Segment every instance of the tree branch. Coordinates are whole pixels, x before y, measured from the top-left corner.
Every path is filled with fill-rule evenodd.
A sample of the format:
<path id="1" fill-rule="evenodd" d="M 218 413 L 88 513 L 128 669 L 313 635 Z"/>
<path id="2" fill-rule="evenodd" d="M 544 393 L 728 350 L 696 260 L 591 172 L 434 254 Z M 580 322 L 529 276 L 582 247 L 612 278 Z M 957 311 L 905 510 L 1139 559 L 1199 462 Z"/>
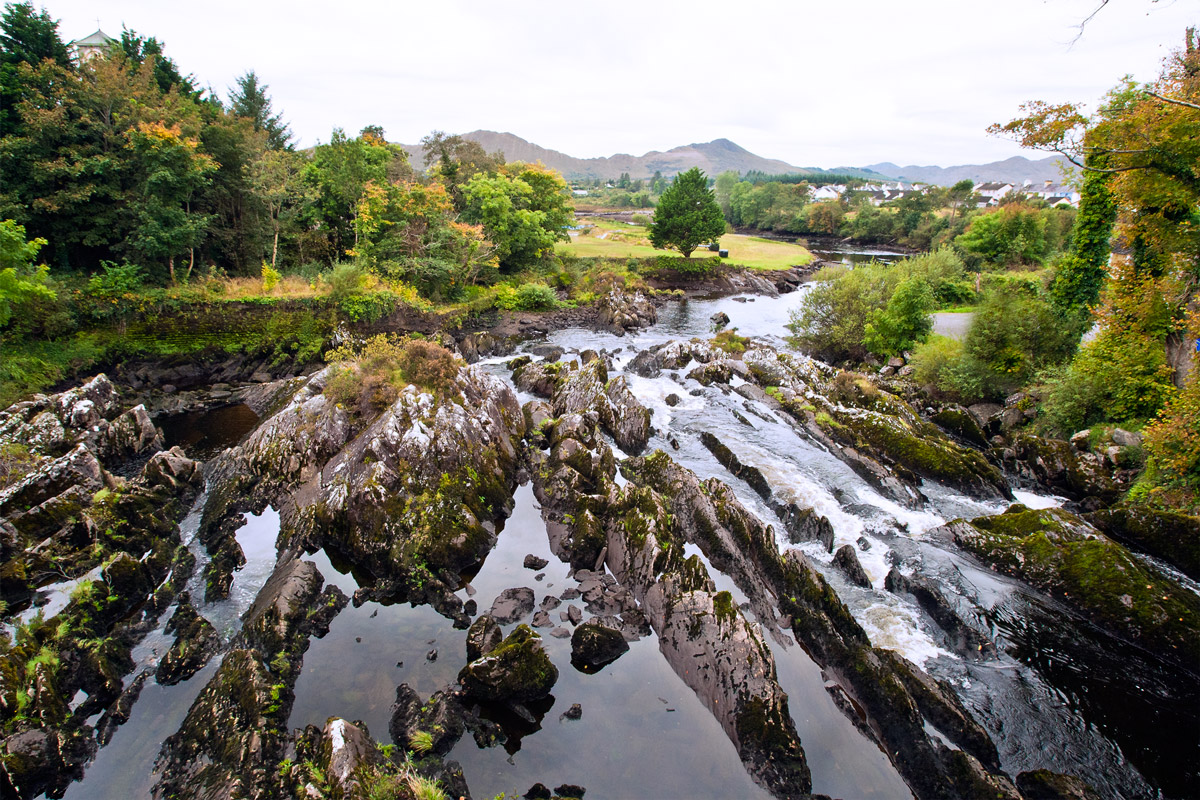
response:
<path id="1" fill-rule="evenodd" d="M 1200 104 L 1193 103 L 1164 96 L 1151 91 L 1146 91 L 1147 95 L 1163 102 L 1196 110 L 1200 110 Z"/>

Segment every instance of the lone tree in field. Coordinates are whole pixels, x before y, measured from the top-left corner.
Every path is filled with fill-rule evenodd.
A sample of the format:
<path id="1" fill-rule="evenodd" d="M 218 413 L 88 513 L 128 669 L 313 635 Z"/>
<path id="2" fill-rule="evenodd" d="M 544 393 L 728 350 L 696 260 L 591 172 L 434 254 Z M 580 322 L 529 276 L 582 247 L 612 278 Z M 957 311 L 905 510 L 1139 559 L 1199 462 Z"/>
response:
<path id="1" fill-rule="evenodd" d="M 686 259 L 703 242 L 714 241 L 725 232 L 725 223 L 719 206 L 712 191 L 708 189 L 706 176 L 696 167 L 677 175 L 671 186 L 664 191 L 656 208 L 653 222 L 650 227 L 649 239 L 655 249 L 677 249 Z"/>

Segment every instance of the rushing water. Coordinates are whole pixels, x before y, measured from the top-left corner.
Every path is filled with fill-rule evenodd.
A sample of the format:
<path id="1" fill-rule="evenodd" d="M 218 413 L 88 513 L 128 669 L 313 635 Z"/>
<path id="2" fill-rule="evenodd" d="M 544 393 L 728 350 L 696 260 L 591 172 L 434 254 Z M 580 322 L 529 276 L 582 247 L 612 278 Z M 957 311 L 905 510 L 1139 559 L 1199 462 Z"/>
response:
<path id="1" fill-rule="evenodd" d="M 797 434 L 786 418 L 721 386 L 702 387 L 685 377 L 686 369 L 650 379 L 627 375 L 631 389 L 653 413 L 652 448 L 662 448 L 703 479 L 713 475 L 729 484 L 746 507 L 770 524 L 775 517 L 750 487 L 727 472 L 700 442 L 701 433 L 716 434 L 744 463 L 760 468 L 777 497 L 817 508 L 835 527 L 835 548 L 853 543 L 873 586 L 865 590 L 846 581 L 820 542 L 800 546 L 827 578 L 877 646 L 895 649 L 951 685 L 994 737 L 1008 773 L 1042 767 L 1083 776 L 1108 797 L 1154 797 L 1153 783 L 1179 795 L 1181 764 L 1195 753 L 1194 709 L 1199 698 L 1164 671 L 1091 629 L 1064 607 L 988 570 L 927 532 L 951 518 L 1000 512 L 1004 505 L 980 503 L 944 487 L 926 484 L 927 504 L 912 510 L 884 498 L 837 458 Z M 598 796 L 762 797 L 718 723 L 668 664 L 651 633 L 599 673 L 583 674 L 570 665 L 570 642 L 540 630 L 560 677 L 536 721 L 497 719 L 509 736 L 507 747 L 479 748 L 469 734 L 453 750 L 476 797 L 523 794 L 534 782 L 582 784 Z M 297 681 L 289 726 L 322 725 L 330 715 L 363 720 L 376 740 L 384 742 L 397 685 L 409 683 L 423 698 L 454 682 L 465 657 L 465 634 L 427 606 L 366 604 L 341 611 L 325 637 L 312 640 Z M 789 636 L 767 637 L 812 771 L 814 792 L 849 798 L 908 797 L 907 789 L 883 753 L 860 734 L 830 698 L 822 671 Z M 129 720 L 67 797 L 144 797 L 152 781 L 147 777 L 162 740 L 175 730 L 219 659 L 175 688 L 148 682 Z M 776 298 L 746 297 L 667 304 L 654 327 L 626 337 L 575 329 L 557 331 L 547 338 L 570 353 L 590 349 L 611 352 L 617 374 L 641 350 L 667 340 L 711 335 L 710 316 L 724 311 L 741 334 L 782 344 L 783 327 L 803 296 L 798 292 Z M 514 514 L 499 527 L 496 546 L 458 593 L 485 611 L 504 589 L 525 586 L 535 590 L 535 604 L 577 585 L 549 548 L 547 529 L 528 483 L 517 490 Z M 228 638 L 274 565 L 278 516 L 269 510 L 237 532 L 248 564 L 236 574 L 229 600 L 203 605 L 198 566 L 191 592 L 199 610 Z M 952 642 L 909 596 L 886 592 L 883 579 L 892 567 L 933 580 L 947 596 L 997 638 L 997 654 L 956 653 Z M 328 581 L 350 594 L 359 586 L 347 566 L 323 552 L 308 555 Z M 139 669 L 150 666 L 170 641 L 159 629 L 134 652 Z M 1059 498 L 1019 492 L 1018 500 L 1032 507 L 1059 504 Z M 732 580 L 708 565 L 718 587 L 746 601 Z M 508 381 L 507 359 L 494 358 L 479 366 Z M 198 553 L 195 512 L 183 523 L 184 537 Z M 527 553 L 550 561 L 537 573 L 521 566 Z M 583 601 L 567 600 L 549 612 L 555 627 L 562 611 Z M 584 710 L 579 721 L 560 716 L 575 702 Z M 683 400 L 673 407 L 665 402 L 671 393 Z"/>

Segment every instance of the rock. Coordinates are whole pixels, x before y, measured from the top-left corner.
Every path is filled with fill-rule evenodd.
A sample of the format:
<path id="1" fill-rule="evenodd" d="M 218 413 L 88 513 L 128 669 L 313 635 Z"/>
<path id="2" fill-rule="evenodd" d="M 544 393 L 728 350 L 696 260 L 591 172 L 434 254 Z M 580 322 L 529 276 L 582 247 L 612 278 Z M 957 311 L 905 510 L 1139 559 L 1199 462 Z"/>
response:
<path id="1" fill-rule="evenodd" d="M 514 623 L 532 614 L 535 599 L 533 590 L 526 587 L 505 589 L 494 601 L 488 614 L 498 623 L 502 625 Z"/>
<path id="2" fill-rule="evenodd" d="M 431 738 L 431 753 L 438 755 L 447 755 L 458 742 L 465 731 L 465 710 L 455 695 L 448 691 L 437 691 L 425 703 L 408 684 L 401 684 L 396 691 L 396 699 L 392 707 L 392 715 L 389 722 L 389 733 L 393 742 L 405 750 L 411 750 L 417 732 L 428 733 Z"/>
<path id="3" fill-rule="evenodd" d="M 571 705 L 567 711 L 562 713 L 562 717 L 569 720 L 579 720 L 582 716 L 582 709 L 581 704 L 576 703 Z"/>
<path id="4" fill-rule="evenodd" d="M 538 628 L 551 627 L 553 624 L 547 611 L 543 610 L 540 610 L 534 613 L 531 623 L 531 627 Z"/>
<path id="5" fill-rule="evenodd" d="M 553 795 L 550 789 L 540 782 L 535 784 L 522 796 L 527 800 L 551 800 Z"/>
<path id="6" fill-rule="evenodd" d="M 1120 428 L 1114 428 L 1109 431 L 1109 436 L 1115 444 L 1121 447 L 1141 447 L 1143 440 L 1141 434 L 1129 432 Z"/>
<path id="7" fill-rule="evenodd" d="M 670 393 L 664 398 L 664 402 L 670 407 L 674 407 L 680 405 L 681 399 L 679 395 L 675 393 Z"/>
<path id="8" fill-rule="evenodd" d="M 458 679 L 466 694 L 480 700 L 526 702 L 546 697 L 558 679 L 558 671 L 543 649 L 540 636 L 525 625 L 520 625 L 497 646 L 484 656 L 469 663 L 460 671 Z"/>
<path id="9" fill-rule="evenodd" d="M 7 517 L 14 522 L 17 515 L 52 498 L 74 487 L 79 487 L 86 492 L 93 493 L 104 487 L 104 472 L 95 455 L 82 443 L 68 453 L 52 461 L 44 463 L 27 476 L 0 492 L 0 517 Z"/>
<path id="10" fill-rule="evenodd" d="M 343 719 L 334 718 L 327 721 L 322 734 L 323 739 L 329 743 L 328 763 L 325 773 L 331 789 L 341 792 L 344 797 L 358 796 L 363 790 L 361 780 L 369 769 L 384 760 L 369 734 L 362 728 Z"/>
<path id="11" fill-rule="evenodd" d="M 571 663 L 579 672 L 590 673 L 598 672 L 628 650 L 629 646 L 624 637 L 619 631 L 601 625 L 593 620 L 576 627 L 571 639 L 572 647 Z"/>
<path id="12" fill-rule="evenodd" d="M 619 289 L 613 289 L 597 303 L 597 310 L 600 323 L 619 335 L 623 335 L 626 330 L 649 326 L 657 322 L 657 311 L 652 302 L 640 292 L 630 295 Z"/>
<path id="13" fill-rule="evenodd" d="M 573 605 L 569 605 L 566 610 L 567 620 L 573 625 L 578 625 L 582 619 L 582 613 L 580 609 Z"/>
<path id="14" fill-rule="evenodd" d="M 838 549 L 834 556 L 834 563 L 841 568 L 851 582 L 863 588 L 872 588 L 870 580 L 858 559 L 854 546 L 847 544 Z"/>
<path id="15" fill-rule="evenodd" d="M 163 445 L 162 435 L 154 425 L 144 404 L 139 404 L 114 419 L 109 425 L 102 438 L 101 450 L 104 455 L 124 459 L 148 451 L 161 450 Z"/>
<path id="16" fill-rule="evenodd" d="M 896 374 L 900 377 L 909 377 L 915 373 L 915 369 L 912 365 L 907 365 L 902 367 L 898 370 Z"/>
<path id="17" fill-rule="evenodd" d="M 904 366 L 905 366 L 905 361 L 902 357 L 894 356 L 887 361 L 887 366 L 897 370 Z"/>
<path id="18" fill-rule="evenodd" d="M 489 653 L 499 645 L 503 638 L 502 630 L 494 618 L 488 615 L 482 615 L 468 629 L 466 640 L 467 656 L 468 661 L 474 661 Z"/>
<path id="19" fill-rule="evenodd" d="M 147 462 L 142 472 L 144 479 L 151 485 L 163 486 L 177 492 L 188 490 L 200 491 L 204 484 L 204 477 L 201 463 L 188 458 L 179 447 L 174 447 L 169 450 L 156 452 Z"/>
<path id="20" fill-rule="evenodd" d="M 1200 581 L 1200 518 L 1126 501 L 1107 509 L 1086 514 L 1082 517 L 1109 536 L 1127 546 L 1162 559 L 1193 579 Z"/>
<path id="21" fill-rule="evenodd" d="M 1090 443 L 1091 429 L 1084 429 L 1073 434 L 1069 440 L 1070 444 L 1079 452 L 1087 452 L 1090 448 Z"/>
<path id="22" fill-rule="evenodd" d="M 724 312 L 719 312 L 709 317 L 715 331 L 716 330 L 720 330 L 729 324 L 730 320 L 729 316 Z"/>
<path id="23" fill-rule="evenodd" d="M 548 363 L 553 363 L 558 361 L 563 355 L 565 351 L 562 347 L 545 343 L 541 343 L 532 347 L 529 352 L 533 355 L 543 358 Z"/>
<path id="24" fill-rule="evenodd" d="M 185 592 L 180 596 L 177 608 L 165 626 L 165 633 L 175 632 L 177 637 L 158 664 L 156 675 L 157 682 L 162 685 L 173 685 L 189 678 L 202 668 L 219 646 L 220 638 L 211 624 L 195 610 Z"/>
<path id="25" fill-rule="evenodd" d="M 1017 774 L 1016 784 L 1025 800 L 1102 800 L 1102 796 L 1084 781 L 1074 776 L 1059 774 L 1043 769 L 1038 769 Z"/>
<path id="26" fill-rule="evenodd" d="M 532 554 L 527 554 L 524 559 L 523 564 L 524 568 L 536 571 L 544 569 L 549 564 L 548 560 L 536 556 Z"/>
<path id="27" fill-rule="evenodd" d="M 11 783 L 20 798 L 37 797 L 63 780 L 60 775 L 64 765 L 58 737 L 52 731 L 40 728 L 31 728 L 9 736 L 0 745 L 4 774 L 0 774 L 0 788 L 6 782 Z"/>
<path id="28" fill-rule="evenodd" d="M 889 365 L 885 365 L 878 370 L 878 374 L 886 377 L 894 375 L 896 373 L 896 369 Z"/>
<path id="29" fill-rule="evenodd" d="M 569 798 L 576 800 L 583 798 L 586 790 L 582 786 L 571 784 L 564 784 L 555 788 L 554 792 L 556 796 L 565 800 Z"/>

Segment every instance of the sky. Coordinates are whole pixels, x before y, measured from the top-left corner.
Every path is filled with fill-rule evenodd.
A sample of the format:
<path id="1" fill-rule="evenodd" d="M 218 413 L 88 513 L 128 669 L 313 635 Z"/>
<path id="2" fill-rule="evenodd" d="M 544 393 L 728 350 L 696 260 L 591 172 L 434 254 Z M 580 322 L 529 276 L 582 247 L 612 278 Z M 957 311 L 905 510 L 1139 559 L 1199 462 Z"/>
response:
<path id="1" fill-rule="evenodd" d="M 353 134 L 368 124 L 382 125 L 389 140 L 412 144 L 434 129 L 458 134 L 480 129 L 510 132 L 542 146 L 582 158 L 665 149 L 725 137 L 759 155 L 806 167 L 862 166 L 880 162 L 946 166 L 989 162 L 1014 156 L 1045 157 L 985 133 L 987 125 L 1016 117 L 1024 101 L 1097 103 L 1126 73 L 1146 82 L 1158 76 L 1163 58 L 1182 44 L 1185 27 L 1200 24 L 1200 4 L 1194 0 L 1112 0 L 1080 31 L 1079 27 L 1101 0 L 787 0 L 577 3 L 561 0 L 438 0 L 434 2 L 217 0 L 186 4 L 149 0 L 36 0 L 57 20 L 64 41 L 84 37 L 99 27 L 116 37 L 124 26 L 160 40 L 182 69 L 222 96 L 247 69 L 256 72 L 304 147 L 328 140 L 334 126 Z"/>

